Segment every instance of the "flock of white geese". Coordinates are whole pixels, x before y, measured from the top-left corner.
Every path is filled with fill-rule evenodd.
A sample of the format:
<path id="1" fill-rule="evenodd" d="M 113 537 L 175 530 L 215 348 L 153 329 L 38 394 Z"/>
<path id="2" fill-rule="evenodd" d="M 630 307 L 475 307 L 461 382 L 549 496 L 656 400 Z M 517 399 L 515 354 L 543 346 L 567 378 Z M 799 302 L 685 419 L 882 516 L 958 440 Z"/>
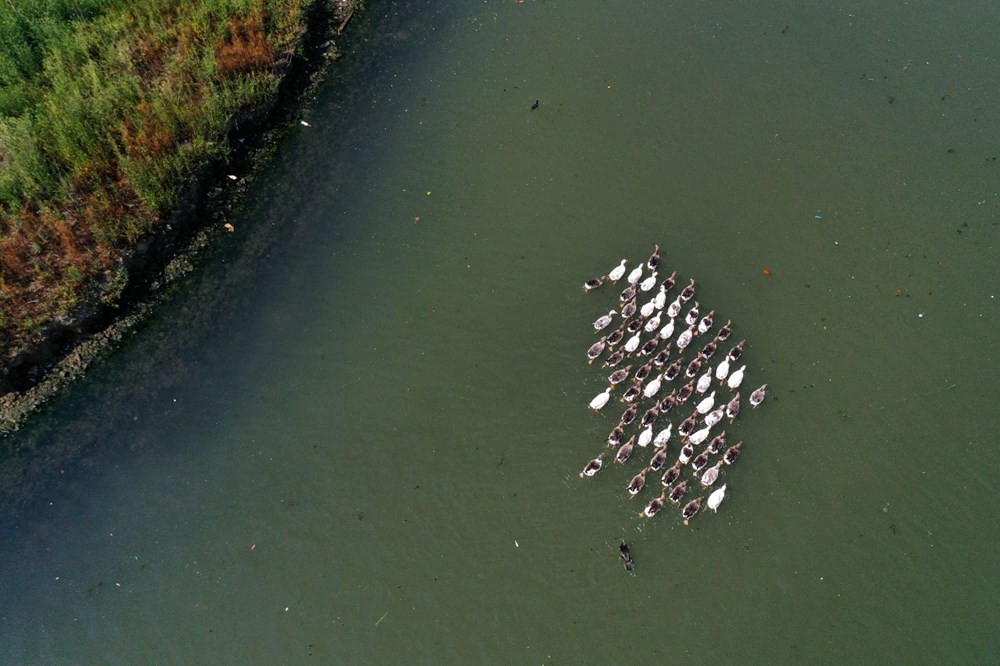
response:
<path id="1" fill-rule="evenodd" d="M 730 340 L 732 321 L 715 330 L 715 310 L 704 312 L 696 297 L 696 283 L 694 278 L 675 295 L 676 271 L 661 279 L 658 272 L 661 261 L 659 244 L 651 256 L 630 270 L 625 258 L 606 275 L 586 281 L 583 288 L 589 292 L 625 281 L 617 305 L 592 323 L 601 337 L 586 352 L 590 364 L 603 360 L 603 367 L 611 369 L 607 388 L 592 399 L 589 407 L 596 411 L 607 409 L 615 396 L 626 407 L 607 439 L 607 450 L 588 462 L 579 476 L 592 478 L 604 468 L 605 455 L 614 450 L 613 462 L 624 464 L 640 449 L 653 448 L 650 460 L 626 485 L 630 497 L 635 497 L 645 489 L 647 473 L 662 473 L 660 494 L 649 501 L 640 515 L 653 518 L 668 502 L 680 507 L 690 489 L 697 489 L 699 496 L 683 504 L 681 515 L 685 524 L 699 512 L 707 494 L 707 507 L 716 512 L 726 495 L 727 484 L 712 490 L 723 467 L 737 462 L 744 443 L 727 444 L 725 429 L 717 433 L 713 430 L 726 419 L 731 423 L 739 416 L 746 365 L 739 365 L 746 341 L 730 345 L 724 355 L 719 348 Z M 749 393 L 748 401 L 753 409 L 762 404 L 766 396 L 767 383 Z M 669 465 L 668 452 L 672 438 L 681 446 L 673 466 Z"/>

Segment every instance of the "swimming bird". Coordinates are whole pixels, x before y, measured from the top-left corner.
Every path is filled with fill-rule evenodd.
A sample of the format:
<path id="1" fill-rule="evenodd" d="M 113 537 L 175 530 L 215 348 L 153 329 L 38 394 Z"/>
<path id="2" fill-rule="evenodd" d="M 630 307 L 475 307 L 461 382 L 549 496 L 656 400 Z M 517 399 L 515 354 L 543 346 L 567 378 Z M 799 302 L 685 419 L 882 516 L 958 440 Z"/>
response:
<path id="1" fill-rule="evenodd" d="M 647 332 L 651 332 L 660 327 L 661 318 L 661 314 L 657 312 L 657 314 L 648 320 L 643 328 Z"/>
<path id="2" fill-rule="evenodd" d="M 705 334 L 711 329 L 714 322 L 714 316 L 715 310 L 712 310 L 699 321 L 697 329 L 700 334 Z"/>
<path id="3" fill-rule="evenodd" d="M 688 438 L 688 442 L 693 445 L 699 445 L 706 440 L 710 431 L 710 427 L 705 427 L 692 433 Z"/>
<path id="4" fill-rule="evenodd" d="M 640 314 L 644 317 L 649 317 L 657 309 L 656 307 L 655 298 L 643 304 L 640 309 Z"/>
<path id="5" fill-rule="evenodd" d="M 664 325 L 658 334 L 658 337 L 663 340 L 669 340 L 673 335 L 675 327 L 675 322 L 673 318 L 670 318 L 668 322 Z"/>
<path id="6" fill-rule="evenodd" d="M 634 562 L 630 553 L 629 548 L 623 538 L 619 546 L 620 556 L 624 563 L 624 567 L 629 571 L 634 571 Z"/>
<path id="7" fill-rule="evenodd" d="M 647 277 L 641 282 L 639 286 L 642 292 L 646 292 L 650 291 L 656 286 L 657 278 L 657 274 L 654 270 L 651 275 Z"/>
<path id="8" fill-rule="evenodd" d="M 636 380 L 623 394 L 621 400 L 623 402 L 633 402 L 641 394 L 642 388 L 642 383 L 640 380 Z"/>
<path id="9" fill-rule="evenodd" d="M 732 389 L 738 388 L 742 382 L 746 365 L 744 365 L 730 375 L 727 381 L 727 385 Z"/>
<path id="10" fill-rule="evenodd" d="M 656 350 L 660 342 L 659 338 L 655 337 L 643 344 L 639 351 L 640 355 L 647 356 Z"/>
<path id="11" fill-rule="evenodd" d="M 676 389 L 667 396 L 662 399 L 659 404 L 660 411 L 664 414 L 670 411 L 676 404 Z"/>
<path id="12" fill-rule="evenodd" d="M 665 445 L 669 440 L 672 433 L 672 423 L 668 422 L 667 427 L 661 430 L 656 436 L 653 442 L 655 446 L 659 447 Z"/>
<path id="13" fill-rule="evenodd" d="M 588 350 L 587 354 L 588 360 L 588 364 L 592 364 L 594 360 L 602 354 L 606 345 L 607 336 L 602 336 L 600 340 L 594 343 Z"/>
<path id="14" fill-rule="evenodd" d="M 710 428 L 720 422 L 724 416 L 725 409 L 722 405 L 714 410 L 705 415 L 704 423 L 707 428 Z"/>
<path id="15" fill-rule="evenodd" d="M 693 380 L 686 385 L 681 388 L 678 392 L 676 398 L 677 402 L 682 404 L 686 402 L 690 397 L 693 394 L 695 383 Z"/>
<path id="16" fill-rule="evenodd" d="M 721 459 L 717 464 L 705 471 L 701 478 L 700 482 L 703 487 L 708 487 L 715 483 L 719 475 L 719 470 L 724 463 Z"/>
<path id="17" fill-rule="evenodd" d="M 637 381 L 641 381 L 645 380 L 652 370 L 653 366 L 653 360 L 651 360 L 640 367 L 635 373 L 634 377 Z"/>
<path id="18" fill-rule="evenodd" d="M 656 515 L 664 506 L 667 489 L 664 488 L 659 497 L 651 500 L 640 514 L 642 516 L 650 518 Z"/>
<path id="19" fill-rule="evenodd" d="M 728 448 L 723 457 L 724 464 L 730 465 L 736 462 L 740 456 L 743 442 L 742 441 Z"/>
<path id="20" fill-rule="evenodd" d="M 661 386 L 663 375 L 659 375 L 649 382 L 643 390 L 644 397 L 650 398 L 658 392 Z"/>
<path id="21" fill-rule="evenodd" d="M 712 439 L 706 448 L 709 453 L 713 455 L 719 452 L 725 444 L 725 440 L 726 432 L 724 431 Z"/>
<path id="22" fill-rule="evenodd" d="M 695 301 L 692 307 L 688 311 L 685 316 L 684 321 L 688 326 L 695 327 L 698 321 L 699 315 L 699 305 L 698 301 Z"/>
<path id="23" fill-rule="evenodd" d="M 633 299 L 636 295 L 637 287 L 634 285 L 629 285 L 620 293 L 619 302 L 623 305 Z"/>
<path id="24" fill-rule="evenodd" d="M 628 492 L 631 497 L 635 497 L 643 488 L 645 485 L 645 475 L 651 469 L 648 467 L 642 470 L 632 478 L 627 487 Z"/>
<path id="25" fill-rule="evenodd" d="M 738 391 L 725 407 L 725 411 L 726 417 L 730 419 L 730 422 L 733 422 L 740 412 L 740 395 Z"/>
<path id="26" fill-rule="evenodd" d="M 707 451 L 701 451 L 691 462 L 692 471 L 697 474 L 699 472 L 707 465 L 709 458 Z"/>
<path id="27" fill-rule="evenodd" d="M 717 343 L 714 339 L 707 344 L 703 347 L 699 354 L 703 359 L 707 360 L 711 358 L 716 353 L 717 349 Z"/>
<path id="28" fill-rule="evenodd" d="M 661 284 L 661 288 L 665 293 L 670 291 L 676 283 L 676 276 L 677 272 L 675 270 L 671 275 L 664 279 Z M 657 306 L 661 308 L 663 306 Z"/>
<path id="29" fill-rule="evenodd" d="M 691 360 L 687 367 L 685 371 L 685 376 L 689 378 L 693 378 L 697 375 L 701 368 L 702 364 L 702 358 L 699 356 Z"/>
<path id="30" fill-rule="evenodd" d="M 689 285 L 684 288 L 680 294 L 680 298 L 683 303 L 687 303 L 693 296 L 695 292 L 695 279 L 691 277 Z"/>
<path id="31" fill-rule="evenodd" d="M 687 481 L 682 481 L 673 488 L 670 493 L 668 498 L 674 505 L 679 505 L 687 491 L 688 486 Z"/>
<path id="32" fill-rule="evenodd" d="M 592 477 L 598 473 L 602 469 L 604 453 L 601 453 L 599 456 L 589 461 L 579 474 L 580 478 L 588 477 Z"/>
<path id="33" fill-rule="evenodd" d="M 664 487 L 668 487 L 678 479 L 681 473 L 681 467 L 682 463 L 678 460 L 674 465 L 665 471 L 661 479 L 661 483 Z"/>
<path id="34" fill-rule="evenodd" d="M 630 272 L 627 279 L 630 284 L 634 284 L 638 283 L 642 275 L 643 267 L 641 264 Z"/>
<path id="35" fill-rule="evenodd" d="M 697 413 L 702 414 L 706 414 L 711 410 L 714 405 L 716 392 L 714 390 L 710 395 L 699 402 L 696 408 Z"/>
<path id="36" fill-rule="evenodd" d="M 620 343 L 623 338 L 626 324 L 624 323 L 617 328 L 617 329 L 607 336 L 607 345 L 613 347 L 619 343 Z"/>
<path id="37" fill-rule="evenodd" d="M 644 318 L 640 315 L 639 317 L 630 321 L 626 324 L 626 331 L 631 334 L 635 334 L 642 330 L 644 322 Z"/>
<path id="38" fill-rule="evenodd" d="M 734 363 L 739 360 L 744 350 L 746 340 L 743 340 L 735 346 L 727 355 L 727 359 L 732 363 Z"/>
<path id="39" fill-rule="evenodd" d="M 624 432 L 623 428 L 620 425 L 615 427 L 609 435 L 608 440 L 607 440 L 609 448 L 613 448 L 619 446 L 621 438 Z"/>
<path id="40" fill-rule="evenodd" d="M 588 291 L 593 290 L 598 288 L 602 285 L 604 280 L 608 276 L 602 276 L 587 280 L 583 285 L 583 290 Z"/>
<path id="41" fill-rule="evenodd" d="M 712 374 L 711 367 L 697 380 L 696 387 L 696 392 L 703 395 L 711 385 Z"/>
<path id="42" fill-rule="evenodd" d="M 658 367 L 662 367 L 669 358 L 671 352 L 671 348 L 672 344 L 668 342 L 666 346 L 657 353 L 653 360 L 654 366 Z"/>
<path id="43" fill-rule="evenodd" d="M 715 376 L 720 382 L 724 382 L 727 377 L 729 373 L 730 363 L 728 358 L 720 362 L 715 371 Z"/>
<path id="44" fill-rule="evenodd" d="M 685 349 L 690 343 L 693 337 L 693 328 L 689 326 L 689 328 L 681 332 L 678 337 L 676 341 L 677 348 L 681 350 Z"/>
<path id="45" fill-rule="evenodd" d="M 768 384 L 763 384 L 763 385 L 751 393 L 749 400 L 752 408 L 754 409 L 764 401 Z"/>
<path id="46" fill-rule="evenodd" d="M 663 379 L 669 382 L 674 380 L 680 373 L 682 369 L 682 359 L 678 359 L 668 367 L 663 374 Z"/>
<path id="47" fill-rule="evenodd" d="M 636 405 L 632 405 L 623 412 L 620 422 L 621 426 L 626 426 L 632 423 L 635 419 L 637 414 L 638 406 Z"/>
<path id="48" fill-rule="evenodd" d="M 618 313 L 612 309 L 609 313 L 600 317 L 592 323 L 595 331 L 599 331 L 607 327 L 611 323 L 613 315 Z"/>
<path id="49" fill-rule="evenodd" d="M 608 380 L 612 386 L 616 385 L 626 379 L 629 375 L 631 371 L 632 365 L 630 364 L 624 368 L 614 371 L 608 378 Z"/>
<path id="50" fill-rule="evenodd" d="M 679 295 L 667 308 L 666 311 L 667 316 L 671 319 L 675 318 L 679 313 L 682 306 L 682 301 Z"/>
<path id="51" fill-rule="evenodd" d="M 630 457 L 633 451 L 635 443 L 635 436 L 633 435 L 628 441 L 619 448 L 615 457 L 615 462 L 624 464 Z"/>
<path id="52" fill-rule="evenodd" d="M 716 513 L 718 508 L 721 504 L 725 496 L 727 484 L 725 484 L 716 490 L 708 497 L 707 506 Z"/>
<path id="53" fill-rule="evenodd" d="M 650 407 L 643 416 L 640 422 L 641 427 L 647 427 L 652 425 L 658 417 L 660 412 L 658 403 L 655 403 Z"/>
<path id="54" fill-rule="evenodd" d="M 648 426 L 640 432 L 637 444 L 641 447 L 645 447 L 649 445 L 653 438 L 653 431 L 652 426 Z"/>
<path id="55" fill-rule="evenodd" d="M 638 348 L 641 341 L 641 333 L 637 333 L 630 338 L 625 344 L 624 348 L 627 353 L 632 353 Z"/>
<path id="56" fill-rule="evenodd" d="M 626 259 L 622 259 L 619 265 L 617 266 L 608 273 L 608 277 L 612 282 L 616 282 L 621 279 L 624 275 L 626 270 Z"/>
<path id="57" fill-rule="evenodd" d="M 682 465 L 688 463 L 694 454 L 694 445 L 689 442 L 684 445 L 680 451 L 678 459 Z"/>
<path id="58" fill-rule="evenodd" d="M 607 357 L 602 367 L 615 367 L 623 361 L 625 357 L 625 352 L 622 350 L 618 350 L 613 353 Z"/>
<path id="59" fill-rule="evenodd" d="M 667 447 L 664 445 L 656 449 L 653 456 L 650 461 L 649 467 L 652 471 L 657 472 L 666 464 L 667 458 Z"/>
<path id="60" fill-rule="evenodd" d="M 698 513 L 701 505 L 702 498 L 698 498 L 689 502 L 682 510 L 682 516 L 684 520 L 684 524 L 688 525 L 691 518 Z"/>
<path id="61" fill-rule="evenodd" d="M 693 432 L 694 428 L 697 424 L 698 418 L 697 412 L 694 412 L 682 422 L 678 427 L 678 435 L 683 438 L 687 437 Z"/>
<path id="62" fill-rule="evenodd" d="M 597 411 L 603 408 L 607 404 L 610 399 L 610 393 L 611 389 L 610 387 L 596 396 L 590 401 L 589 406 L 593 410 Z"/>
<path id="63" fill-rule="evenodd" d="M 635 314 L 637 307 L 635 298 L 633 298 L 624 305 L 621 313 L 622 317 L 626 319 L 631 317 Z"/>
<path id="64" fill-rule="evenodd" d="M 654 308 L 658 310 L 663 310 L 666 304 L 666 294 L 667 292 L 662 283 L 660 289 L 656 295 L 653 300 Z"/>
<path id="65" fill-rule="evenodd" d="M 658 244 L 654 244 L 655 248 L 653 253 L 647 261 L 647 266 L 650 270 L 655 272 L 660 263 L 661 258 L 660 255 L 660 247 Z"/>
<path id="66" fill-rule="evenodd" d="M 716 337 L 721 342 L 725 341 L 730 336 L 732 329 L 732 323 L 730 319 L 719 331 Z"/>

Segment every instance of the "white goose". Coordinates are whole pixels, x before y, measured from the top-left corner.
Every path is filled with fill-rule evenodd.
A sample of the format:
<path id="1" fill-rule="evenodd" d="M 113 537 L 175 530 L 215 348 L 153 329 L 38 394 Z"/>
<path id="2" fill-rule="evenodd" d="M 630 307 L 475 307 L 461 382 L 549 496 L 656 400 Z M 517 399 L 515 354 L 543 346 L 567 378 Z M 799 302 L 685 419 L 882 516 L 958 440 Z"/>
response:
<path id="1" fill-rule="evenodd" d="M 642 263 L 630 272 L 627 279 L 629 283 L 633 285 L 639 282 L 642 274 L 643 267 Z"/>
<path id="2" fill-rule="evenodd" d="M 666 323 L 658 334 L 661 340 L 665 340 L 669 339 L 673 336 L 675 325 L 674 319 L 670 318 L 668 322 Z"/>
<path id="3" fill-rule="evenodd" d="M 699 445 L 704 442 L 707 438 L 710 431 L 710 427 L 706 427 L 692 433 L 688 439 L 689 443 L 695 446 Z"/>
<path id="4" fill-rule="evenodd" d="M 651 291 L 656 285 L 657 281 L 657 272 L 653 271 L 650 276 L 647 277 L 641 282 L 639 286 L 642 291 L 645 292 Z"/>
<path id="5" fill-rule="evenodd" d="M 716 392 L 714 390 L 710 395 L 699 402 L 695 410 L 700 414 L 706 414 L 711 411 L 714 405 Z"/>
<path id="6" fill-rule="evenodd" d="M 712 509 L 715 513 L 721 504 L 725 496 L 727 484 L 724 485 L 709 495 L 707 502 L 708 508 Z"/>
<path id="7" fill-rule="evenodd" d="M 667 443 L 672 433 L 672 423 L 668 423 L 667 427 L 660 431 L 656 436 L 653 442 L 656 447 L 661 447 Z"/>
<path id="8" fill-rule="evenodd" d="M 716 379 L 722 382 L 726 379 L 729 373 L 730 365 L 730 361 L 726 358 L 718 364 L 716 369 L 715 374 Z"/>
<path id="9" fill-rule="evenodd" d="M 661 284 L 660 290 L 654 298 L 654 304 L 657 310 L 661 310 L 665 307 L 666 303 L 666 295 L 667 291 L 665 287 Z"/>
<path id="10" fill-rule="evenodd" d="M 643 305 L 640 309 L 640 313 L 642 317 L 647 318 L 656 310 L 655 299 L 649 301 Z"/>
<path id="11" fill-rule="evenodd" d="M 638 348 L 641 341 L 640 337 L 642 333 L 637 333 L 630 338 L 625 344 L 624 348 L 627 353 L 632 353 Z"/>
<path id="12" fill-rule="evenodd" d="M 601 409 L 609 402 L 610 398 L 611 386 L 603 392 L 594 397 L 589 404 L 590 408 L 596 411 Z"/>
<path id="13" fill-rule="evenodd" d="M 649 398 L 656 394 L 660 389 L 663 377 L 661 373 L 648 383 L 643 390 L 644 397 Z"/>
<path id="14" fill-rule="evenodd" d="M 649 445 L 653 438 L 653 429 L 651 425 L 644 430 L 640 433 L 637 443 L 639 447 L 645 447 Z"/>
<path id="15" fill-rule="evenodd" d="M 662 314 L 658 313 L 648 320 L 643 328 L 647 332 L 651 332 L 659 328 L 661 320 L 661 315 Z"/>
<path id="16" fill-rule="evenodd" d="M 626 270 L 626 259 L 622 259 L 619 265 L 609 272 L 608 277 L 612 282 L 616 282 L 621 279 L 624 275 Z"/>
<path id="17" fill-rule="evenodd" d="M 743 381 L 744 373 L 746 365 L 744 365 L 730 375 L 727 381 L 728 388 L 734 389 L 738 388 Z"/>
<path id="18" fill-rule="evenodd" d="M 696 386 L 696 391 L 700 394 L 704 394 L 711 385 L 712 372 L 710 367 L 704 374 L 699 377 Z"/>

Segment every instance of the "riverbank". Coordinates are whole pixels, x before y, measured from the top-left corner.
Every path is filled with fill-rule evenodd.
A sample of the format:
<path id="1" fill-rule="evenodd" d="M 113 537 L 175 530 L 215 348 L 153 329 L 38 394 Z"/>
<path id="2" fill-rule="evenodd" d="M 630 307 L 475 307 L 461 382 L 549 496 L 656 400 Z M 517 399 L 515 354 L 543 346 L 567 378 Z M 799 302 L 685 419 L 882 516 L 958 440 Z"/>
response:
<path id="1" fill-rule="evenodd" d="M 185 118 L 151 111 L 160 98 L 144 98 L 131 107 L 122 104 L 116 122 L 103 118 L 103 134 L 93 133 L 89 149 L 106 161 L 100 169 L 82 162 L 81 173 L 58 161 L 53 170 L 63 169 L 62 179 L 49 188 L 33 188 L 23 172 L 24 156 L 11 141 L 11 104 L 1 118 L 6 140 L 0 160 L 3 171 L 0 196 L 0 433 L 10 431 L 68 382 L 81 374 L 90 362 L 122 338 L 160 291 L 188 260 L 184 249 L 210 242 L 211 234 L 226 234 L 225 211 L 242 190 L 247 176 L 281 131 L 292 123 L 300 100 L 326 62 L 337 56 L 337 43 L 360 5 L 360 0 L 317 1 L 308 3 L 258 1 L 248 12 L 222 16 L 210 1 L 187 17 L 216 36 L 215 49 L 199 57 L 218 73 L 230 72 L 230 79 L 188 80 L 189 95 L 228 94 L 229 113 L 220 114 L 217 96 L 208 119 L 191 110 Z M 151 18 L 178 17 L 166 9 L 121 9 L 116 16 L 70 16 L 81 32 L 103 33 L 111 23 L 131 27 L 127 37 L 118 34 L 118 49 L 134 55 L 133 68 L 149 61 L 150 42 L 139 49 L 140 35 L 157 33 Z M 149 69 L 148 88 L 158 81 L 166 95 L 176 88 L 163 82 L 176 77 L 194 24 L 171 26 L 176 53 L 159 52 L 161 67 Z M 143 182 L 130 155 L 155 170 L 160 162 L 170 165 Z M 140 135 L 151 142 L 153 129 L 164 134 L 141 154 L 130 148 Z M 95 66 L 85 61 L 78 63 L 83 72 Z M 168 129 L 161 115 L 175 122 Z M 106 139 L 113 150 L 99 148 Z"/>

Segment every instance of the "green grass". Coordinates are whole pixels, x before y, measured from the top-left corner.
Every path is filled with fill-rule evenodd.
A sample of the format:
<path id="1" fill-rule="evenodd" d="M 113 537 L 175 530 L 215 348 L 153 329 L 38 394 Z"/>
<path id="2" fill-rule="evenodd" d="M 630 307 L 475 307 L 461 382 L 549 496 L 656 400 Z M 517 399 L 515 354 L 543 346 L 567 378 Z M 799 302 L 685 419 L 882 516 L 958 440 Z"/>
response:
<path id="1" fill-rule="evenodd" d="M 34 333 L 36 326 L 70 310 L 85 295 L 114 279 L 124 250 L 152 231 L 170 211 L 200 165 L 227 155 L 224 132 L 234 115 L 274 96 L 284 67 L 299 48 L 307 8 L 320 0 L 21 0 L 0 5 L 0 358 Z"/>

